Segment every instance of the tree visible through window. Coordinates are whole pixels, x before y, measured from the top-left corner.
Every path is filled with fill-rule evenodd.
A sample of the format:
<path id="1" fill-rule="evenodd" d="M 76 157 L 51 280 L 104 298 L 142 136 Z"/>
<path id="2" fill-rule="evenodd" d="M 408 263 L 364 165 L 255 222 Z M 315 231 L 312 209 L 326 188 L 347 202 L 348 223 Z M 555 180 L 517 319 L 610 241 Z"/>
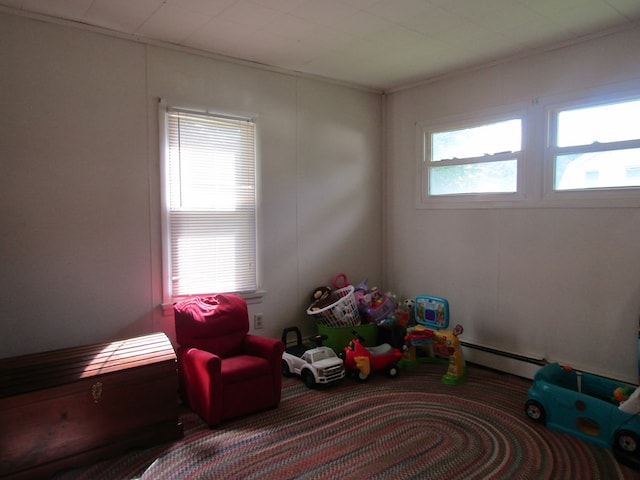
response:
<path id="1" fill-rule="evenodd" d="M 480 194 L 493 193 L 514 193 L 518 191 L 518 168 L 522 147 L 522 122 L 520 118 L 511 118 L 505 120 L 472 125 L 452 130 L 429 129 L 424 131 L 425 157 L 427 196 L 433 196 Z"/>
<path id="2" fill-rule="evenodd" d="M 552 123 L 550 148 L 550 154 L 554 159 L 554 190 L 576 190 L 640 187 L 640 99 L 593 106 L 559 109 L 553 112 L 551 119 Z"/>

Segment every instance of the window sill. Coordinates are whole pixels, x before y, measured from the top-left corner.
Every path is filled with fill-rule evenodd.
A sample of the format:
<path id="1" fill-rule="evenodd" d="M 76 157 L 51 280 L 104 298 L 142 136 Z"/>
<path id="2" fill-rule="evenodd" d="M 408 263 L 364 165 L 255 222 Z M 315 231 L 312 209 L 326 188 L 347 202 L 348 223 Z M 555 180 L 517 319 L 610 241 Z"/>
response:
<path id="1" fill-rule="evenodd" d="M 249 304 L 256 304 L 261 302 L 267 292 L 264 290 L 259 290 L 255 292 L 242 293 L 238 294 Z M 163 317 L 169 317 L 173 316 L 173 304 L 191 297 L 182 297 L 176 299 L 171 303 L 164 303 L 159 305 L 162 310 Z"/>

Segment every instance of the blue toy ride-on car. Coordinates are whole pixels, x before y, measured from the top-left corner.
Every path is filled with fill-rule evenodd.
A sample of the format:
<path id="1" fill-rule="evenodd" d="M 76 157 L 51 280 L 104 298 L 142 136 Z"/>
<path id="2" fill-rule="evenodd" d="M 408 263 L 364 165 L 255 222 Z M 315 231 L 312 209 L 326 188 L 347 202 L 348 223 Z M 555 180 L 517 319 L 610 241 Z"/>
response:
<path id="1" fill-rule="evenodd" d="M 525 413 L 531 419 L 554 429 L 568 433 L 606 448 L 611 448 L 618 462 L 640 469 L 640 389 L 612 379 L 576 370 L 553 362 L 543 367 L 535 374 L 533 384 L 529 389 L 525 406 Z"/>

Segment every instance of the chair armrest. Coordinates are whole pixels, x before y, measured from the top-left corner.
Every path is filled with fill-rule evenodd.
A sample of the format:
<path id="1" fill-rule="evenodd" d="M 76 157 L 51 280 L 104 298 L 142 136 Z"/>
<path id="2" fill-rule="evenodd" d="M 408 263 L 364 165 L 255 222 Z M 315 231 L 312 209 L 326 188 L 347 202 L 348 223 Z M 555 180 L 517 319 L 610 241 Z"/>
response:
<path id="1" fill-rule="evenodd" d="M 280 340 L 268 337 L 264 337 L 256 335 L 246 334 L 244 344 L 245 353 L 251 355 L 257 356 L 266 359 L 271 369 L 272 389 L 271 393 L 273 402 L 272 406 L 276 407 L 280 403 L 282 384 L 282 358 L 285 348 L 285 344 Z"/>
<path id="2" fill-rule="evenodd" d="M 184 365 L 188 365 L 188 368 L 193 371 L 197 371 L 199 373 L 212 373 L 219 372 L 221 367 L 221 358 L 218 356 L 210 352 L 196 348 L 189 348 L 184 351 L 182 356 Z"/>
<path id="3" fill-rule="evenodd" d="M 285 348 L 284 343 L 280 340 L 272 338 L 249 334 L 247 334 L 244 343 L 244 351 L 248 354 L 265 358 L 270 361 L 275 361 L 279 365 Z"/>
<path id="4" fill-rule="evenodd" d="M 218 356 L 207 351 L 195 348 L 179 348 L 178 353 L 179 372 L 182 374 L 183 385 L 187 386 L 187 390 L 197 390 L 201 392 L 207 392 L 211 389 L 211 385 L 219 384 L 221 377 L 221 358 Z M 203 393 L 208 396 L 210 393 Z"/>
<path id="5" fill-rule="evenodd" d="M 188 405 L 210 425 L 219 423 L 222 415 L 222 407 L 221 396 L 214 392 L 220 389 L 221 381 L 221 358 L 209 352 L 195 348 L 188 348 L 180 347 L 178 351 L 178 366 L 181 394 Z"/>

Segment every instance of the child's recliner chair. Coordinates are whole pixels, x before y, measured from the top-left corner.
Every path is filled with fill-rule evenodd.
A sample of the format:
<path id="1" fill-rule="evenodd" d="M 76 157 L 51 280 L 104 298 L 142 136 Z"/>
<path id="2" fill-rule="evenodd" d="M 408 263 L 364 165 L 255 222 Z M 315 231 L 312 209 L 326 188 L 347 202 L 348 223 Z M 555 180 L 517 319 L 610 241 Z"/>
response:
<path id="1" fill-rule="evenodd" d="M 249 334 L 249 323 L 247 306 L 245 300 L 234 294 L 218 294 L 210 296 L 195 298 L 176 303 L 174 307 L 177 347 L 177 357 L 181 396 L 184 402 L 210 426 L 215 426 L 224 420 L 276 407 L 280 403 L 282 382 L 281 365 L 284 344 L 281 340 Z"/>

